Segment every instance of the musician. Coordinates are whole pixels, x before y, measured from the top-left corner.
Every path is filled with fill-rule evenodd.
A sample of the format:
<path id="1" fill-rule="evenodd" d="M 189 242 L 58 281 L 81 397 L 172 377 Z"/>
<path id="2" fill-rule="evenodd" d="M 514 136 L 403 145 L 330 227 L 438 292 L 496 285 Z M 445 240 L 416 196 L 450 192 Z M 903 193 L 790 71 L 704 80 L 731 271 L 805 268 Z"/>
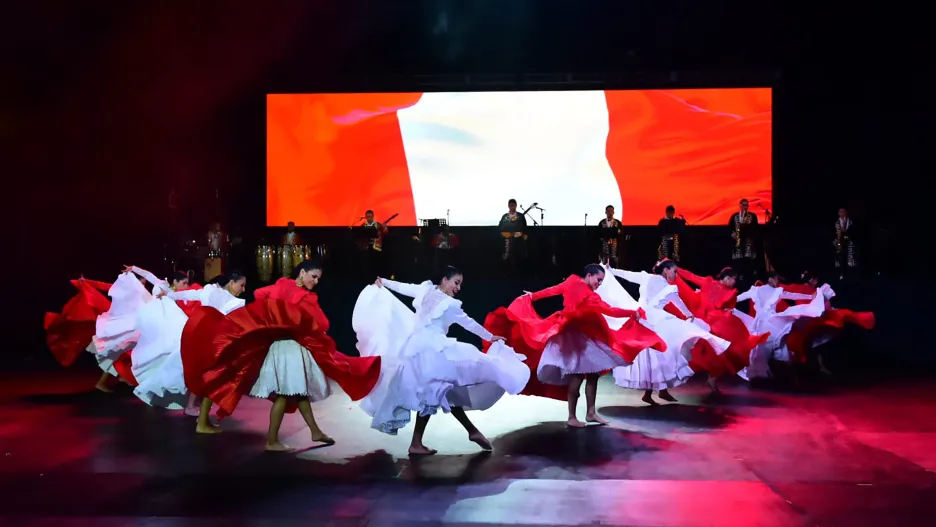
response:
<path id="1" fill-rule="evenodd" d="M 838 210 L 838 219 L 835 225 L 835 236 L 834 243 L 836 251 L 835 266 L 840 272 L 840 278 L 844 278 L 844 274 L 845 270 L 857 270 L 856 248 L 853 236 L 853 224 L 846 208 L 843 207 Z"/>
<path id="2" fill-rule="evenodd" d="M 204 266 L 204 279 L 206 283 L 224 272 L 227 254 L 230 247 L 230 239 L 228 235 L 222 231 L 220 222 L 214 222 L 211 225 L 207 234 L 207 253 Z"/>
<path id="3" fill-rule="evenodd" d="M 451 232 L 447 224 L 442 226 L 441 231 L 433 236 L 431 241 L 431 245 L 433 252 L 433 272 L 434 272 L 446 266 L 454 264 L 454 257 L 453 252 L 458 246 L 460 242 L 459 237 Z"/>
<path id="4" fill-rule="evenodd" d="M 685 218 L 681 216 L 677 217 L 674 205 L 668 205 L 665 210 L 665 216 L 658 223 L 661 238 L 661 242 L 658 248 L 658 257 L 660 261 L 668 259 L 678 263 L 680 260 L 680 238 L 686 226 L 686 222 Z"/>
<path id="5" fill-rule="evenodd" d="M 511 263 L 519 261 L 524 255 L 524 246 L 523 242 L 527 237 L 526 233 L 527 225 L 526 220 L 523 214 L 517 212 L 517 203 L 515 199 L 508 200 L 508 212 L 503 215 L 499 222 L 499 229 L 505 239 L 504 251 L 502 255 L 502 259 Z"/>
<path id="6" fill-rule="evenodd" d="M 739 203 L 740 210 L 732 215 L 729 220 L 728 225 L 731 230 L 731 237 L 734 243 L 732 253 L 732 265 L 738 272 L 742 280 L 752 277 L 755 272 L 755 261 L 757 254 L 755 243 L 756 231 L 758 220 L 756 214 L 749 211 L 749 203 L 747 199 L 742 199 Z"/>
<path id="7" fill-rule="evenodd" d="M 620 221 L 614 218 L 615 210 L 612 205 L 608 205 L 605 210 L 605 217 L 598 223 L 599 231 L 600 245 L 599 260 L 602 264 L 609 265 L 614 268 L 619 268 L 619 241 L 622 231 L 622 225 Z"/>
<path id="8" fill-rule="evenodd" d="M 295 245 L 293 246 L 303 245 L 303 241 L 301 236 L 295 231 L 295 226 L 294 222 L 290 221 L 287 225 L 287 232 L 282 236 L 281 241 L 281 245 Z"/>
<path id="9" fill-rule="evenodd" d="M 375 216 L 373 210 L 366 210 L 364 218 L 365 220 L 362 226 L 364 237 L 367 243 L 365 260 L 367 268 L 366 272 L 368 280 L 372 280 L 377 276 L 383 276 L 388 274 L 384 268 L 385 259 L 383 253 L 383 247 L 384 239 L 389 231 L 386 225 L 375 220 Z"/>

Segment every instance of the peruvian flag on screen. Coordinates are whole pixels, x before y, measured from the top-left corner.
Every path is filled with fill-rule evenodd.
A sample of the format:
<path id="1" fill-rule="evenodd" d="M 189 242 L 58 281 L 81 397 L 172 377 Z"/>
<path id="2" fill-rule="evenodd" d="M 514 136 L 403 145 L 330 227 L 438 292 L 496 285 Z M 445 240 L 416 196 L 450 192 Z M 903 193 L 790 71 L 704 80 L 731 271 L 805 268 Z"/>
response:
<path id="1" fill-rule="evenodd" d="M 507 199 L 516 198 L 523 207 L 538 202 L 546 211 L 547 225 L 578 225 L 597 222 L 609 204 L 626 225 L 656 224 L 670 203 L 692 224 L 725 225 L 742 197 L 771 209 L 771 89 L 702 89 L 692 90 L 567 91 L 373 94 L 269 94 L 267 103 L 268 225 L 342 226 L 354 223 L 368 209 L 374 210 L 379 222 L 398 212 L 394 225 L 415 225 L 419 219 L 450 217 L 454 225 L 494 225 L 505 211 Z"/>

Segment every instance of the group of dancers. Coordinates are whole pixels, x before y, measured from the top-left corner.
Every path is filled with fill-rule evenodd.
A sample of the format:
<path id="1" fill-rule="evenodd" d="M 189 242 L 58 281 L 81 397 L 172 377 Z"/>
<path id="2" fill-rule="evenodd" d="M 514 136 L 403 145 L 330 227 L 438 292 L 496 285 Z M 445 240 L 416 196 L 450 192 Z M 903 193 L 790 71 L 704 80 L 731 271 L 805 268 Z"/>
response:
<path id="1" fill-rule="evenodd" d="M 490 451 L 492 444 L 472 423 L 465 411 L 488 409 L 506 394 L 546 397 L 568 402 L 568 428 L 607 424 L 596 409 L 598 378 L 610 372 L 618 387 L 644 391 L 643 402 L 654 406 L 653 391 L 664 401 L 677 401 L 669 390 L 704 372 L 712 392 L 718 392 L 718 378 L 735 374 L 747 379 L 769 377 L 776 362 L 803 362 L 809 350 L 832 338 L 848 323 L 871 329 L 875 315 L 831 307 L 832 290 L 808 275 L 800 285 L 784 285 L 775 273 L 740 296 L 735 288 L 738 273 L 727 267 L 714 277 L 696 275 L 664 259 L 650 273 L 626 271 L 592 263 L 558 285 L 524 295 L 489 314 L 482 325 L 467 315 L 456 297 L 465 283 L 462 273 L 449 265 L 434 280 L 412 285 L 380 277 L 359 294 L 352 316 L 359 357 L 341 354 L 328 334 L 329 323 L 314 291 L 324 271 L 317 261 L 302 262 L 293 275 L 256 290 L 251 304 L 239 298 L 247 287 L 246 276 L 233 271 L 202 287 L 180 272 L 164 280 L 139 267 L 126 267 L 112 285 L 82 278 L 71 282 L 79 291 L 59 313 L 47 313 L 45 323 L 49 347 L 62 366 L 70 365 L 86 350 L 94 354 L 103 372 L 96 388 L 108 392 L 115 378 L 130 385 L 144 403 L 195 416 L 197 433 L 219 433 L 220 427 L 209 418 L 213 406 L 218 420 L 233 414 L 243 395 L 272 400 L 265 450 L 279 452 L 293 450 L 280 441 L 278 433 L 285 414 L 299 411 L 315 443 L 335 443 L 316 423 L 311 403 L 328 398 L 335 383 L 371 417 L 371 428 L 394 436 L 417 415 L 409 451 L 413 456 L 437 453 L 422 442 L 431 415 L 450 412 L 465 428 L 469 440 Z M 533 308 L 536 300 L 562 295 L 563 309 L 544 318 Z M 450 325 L 457 324 L 484 340 L 482 349 L 447 336 Z M 583 383 L 586 401 L 585 421 L 578 419 L 577 408 Z M 639 297 L 634 300 L 617 278 L 639 285 Z M 748 314 L 735 309 L 738 300 L 751 300 Z M 411 298 L 412 310 L 397 295 Z"/>

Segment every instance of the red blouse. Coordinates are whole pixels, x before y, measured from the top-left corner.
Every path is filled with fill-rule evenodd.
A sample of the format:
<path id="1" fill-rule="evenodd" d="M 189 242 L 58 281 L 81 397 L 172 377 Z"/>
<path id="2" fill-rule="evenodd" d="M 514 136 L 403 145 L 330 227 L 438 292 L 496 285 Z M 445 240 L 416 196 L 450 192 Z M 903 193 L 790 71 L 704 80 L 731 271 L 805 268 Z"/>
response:
<path id="1" fill-rule="evenodd" d="M 319 330 L 328 332 L 330 324 L 325 314 L 320 307 L 317 294 L 298 286 L 294 280 L 287 278 L 281 278 L 272 285 L 258 289 L 254 293 L 255 300 L 279 300 L 284 301 L 297 307 L 305 314 L 312 317 Z"/>
<path id="2" fill-rule="evenodd" d="M 532 297 L 534 301 L 553 296 L 562 295 L 564 311 L 574 311 L 586 305 L 607 316 L 618 318 L 624 318 L 634 316 L 636 311 L 612 307 L 601 299 L 599 295 L 586 284 L 582 278 L 576 275 L 572 275 L 560 284 L 532 293 Z"/>

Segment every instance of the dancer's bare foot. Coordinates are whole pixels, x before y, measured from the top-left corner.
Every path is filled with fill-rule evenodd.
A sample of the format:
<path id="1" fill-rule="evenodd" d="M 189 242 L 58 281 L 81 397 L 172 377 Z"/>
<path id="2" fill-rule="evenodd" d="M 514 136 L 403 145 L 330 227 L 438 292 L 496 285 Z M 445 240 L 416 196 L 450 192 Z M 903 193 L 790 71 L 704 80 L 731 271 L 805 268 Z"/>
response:
<path id="1" fill-rule="evenodd" d="M 587 425 L 581 421 L 574 417 L 567 419 L 567 421 L 566 426 L 572 428 L 585 428 Z"/>
<path id="2" fill-rule="evenodd" d="M 489 440 L 480 432 L 475 432 L 468 435 L 469 440 L 475 443 L 480 446 L 483 450 L 488 451 L 492 450 L 493 446 Z"/>
<path id="3" fill-rule="evenodd" d="M 113 393 L 113 390 L 106 385 L 106 383 L 105 383 L 100 382 L 95 385 L 95 389 L 101 392 L 106 393 Z"/>
<path id="4" fill-rule="evenodd" d="M 677 402 L 677 399 L 668 392 L 668 390 L 663 390 L 658 393 L 659 398 L 666 401 L 671 402 Z"/>
<path id="5" fill-rule="evenodd" d="M 205 434 L 215 434 L 223 432 L 220 427 L 215 425 L 198 423 L 196 426 L 196 433 Z"/>
<path id="6" fill-rule="evenodd" d="M 711 377 L 709 377 L 706 381 L 707 386 L 710 388 L 711 392 L 716 394 L 721 393 L 719 388 L 715 379 Z"/>
<path id="7" fill-rule="evenodd" d="M 641 400 L 651 406 L 655 406 L 660 405 L 652 398 L 652 394 L 648 393 L 645 393 Z"/>
<path id="8" fill-rule="evenodd" d="M 586 423 L 592 423 L 603 426 L 608 424 L 608 421 L 599 416 L 597 413 L 591 413 L 586 415 Z"/>
<path id="9" fill-rule="evenodd" d="M 187 406 L 184 410 L 184 415 L 192 417 L 196 417 L 200 416 L 200 408 L 198 407 L 189 407 Z"/>
<path id="10" fill-rule="evenodd" d="M 408 451 L 410 455 L 418 455 L 425 456 L 437 454 L 437 450 L 433 449 L 430 449 L 423 445 L 411 445 Z"/>
<path id="11" fill-rule="evenodd" d="M 294 449 L 278 441 L 274 443 L 267 443 L 265 446 L 265 451 L 270 452 L 290 452 L 294 450 Z"/>
<path id="12" fill-rule="evenodd" d="M 313 442 L 322 443 L 326 445 L 333 445 L 336 443 L 334 439 L 327 435 L 323 432 L 319 431 L 320 432 L 313 432 L 311 436 Z"/>

